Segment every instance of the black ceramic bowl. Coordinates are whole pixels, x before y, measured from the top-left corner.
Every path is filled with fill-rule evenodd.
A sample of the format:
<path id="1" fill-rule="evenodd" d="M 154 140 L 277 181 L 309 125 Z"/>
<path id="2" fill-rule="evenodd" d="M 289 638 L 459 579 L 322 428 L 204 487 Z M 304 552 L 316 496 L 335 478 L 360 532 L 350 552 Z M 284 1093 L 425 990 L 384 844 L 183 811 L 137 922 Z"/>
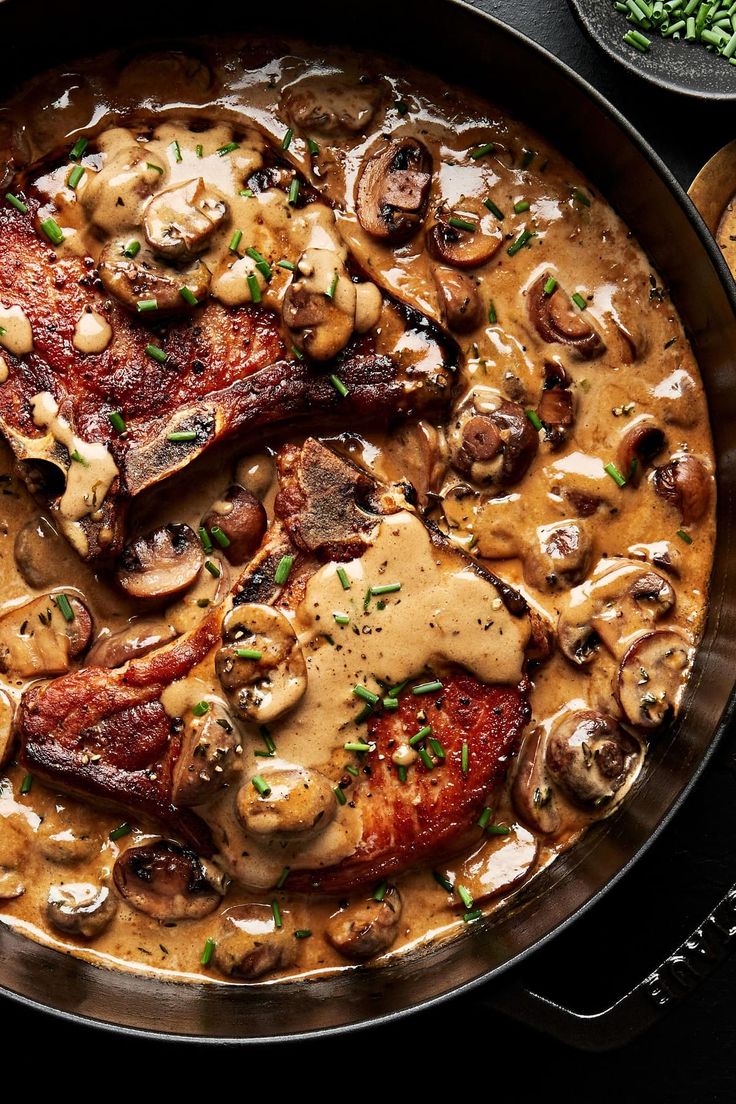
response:
<path id="1" fill-rule="evenodd" d="M 384 968 L 357 968 L 301 984 L 229 985 L 178 985 L 149 977 L 102 970 L 43 947 L 5 929 L 0 930 L 0 989 L 6 994 L 41 1008 L 119 1030 L 211 1042 L 272 1040 L 350 1028 L 407 1013 L 497 976 L 541 945 L 603 893 L 640 854 L 693 784 L 727 719 L 736 668 L 736 578 L 729 568 L 728 551 L 734 540 L 733 494 L 736 487 L 736 399 L 732 368 L 736 337 L 736 298 L 721 256 L 691 203 L 664 166 L 629 125 L 596 92 L 546 52 L 502 24 L 455 0 L 376 0 L 369 18 L 346 22 L 343 0 L 325 0 L 319 5 L 286 11 L 280 4 L 270 29 L 379 50 L 437 73 L 453 83 L 468 84 L 539 129 L 585 171 L 633 229 L 669 287 L 691 337 L 707 387 L 719 459 L 719 529 L 709 618 L 682 716 L 674 728 L 655 741 L 639 785 L 616 814 L 596 827 L 518 895 L 512 914 L 474 925 L 460 938 L 405 957 Z M 89 20 L 87 3 L 67 0 L 62 21 L 49 2 L 34 5 L 35 22 L 55 27 L 53 36 L 29 35 L 27 2 L 7 0 L 0 7 L 0 36 L 15 47 L 5 55 L 1 79 L 8 85 L 46 67 L 106 45 L 106 24 Z M 241 32 L 254 29 L 253 5 L 209 13 L 207 30 Z M 175 46 L 168 5 L 150 6 L 145 16 L 146 39 Z M 115 46 L 143 47 L 138 10 L 120 9 L 116 25 Z"/>

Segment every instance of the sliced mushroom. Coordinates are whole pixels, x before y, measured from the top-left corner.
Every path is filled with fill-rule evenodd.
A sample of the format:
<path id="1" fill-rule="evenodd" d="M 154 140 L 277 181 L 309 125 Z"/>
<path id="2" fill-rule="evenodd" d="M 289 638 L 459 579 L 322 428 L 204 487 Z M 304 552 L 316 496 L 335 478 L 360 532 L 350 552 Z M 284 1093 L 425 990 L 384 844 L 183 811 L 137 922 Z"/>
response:
<path id="1" fill-rule="evenodd" d="M 111 668 L 118 667 L 135 658 L 140 658 L 176 638 L 178 634 L 175 627 L 162 619 L 154 618 L 136 618 L 127 626 L 118 632 L 98 637 L 88 654 L 87 658 L 88 664 Z"/>
<path id="2" fill-rule="evenodd" d="M 287 288 L 282 307 L 282 319 L 290 333 L 294 345 L 313 360 L 322 361 L 332 359 L 347 345 L 354 331 L 356 306 L 356 289 L 345 268 L 343 259 L 332 249 L 309 248 L 303 253 L 298 263 L 296 274 Z"/>
<path id="3" fill-rule="evenodd" d="M 32 518 L 17 532 L 14 545 L 14 556 L 16 565 L 26 583 L 35 589 L 42 589 L 52 586 L 60 576 L 60 572 L 78 561 L 66 541 L 60 537 L 49 520 L 43 514 Z"/>
<path id="4" fill-rule="evenodd" d="M 665 447 L 665 435 L 662 429 L 651 421 L 641 420 L 627 430 L 620 443 L 617 456 L 619 469 L 627 479 L 627 484 L 635 486 L 639 484 L 642 473 Z"/>
<path id="5" fill-rule="evenodd" d="M 390 885 L 379 902 L 373 898 L 353 903 L 336 913 L 328 920 L 325 931 L 326 940 L 344 957 L 360 961 L 371 958 L 388 950 L 398 936 L 402 910 L 402 902 L 398 889 Z"/>
<path id="6" fill-rule="evenodd" d="M 558 642 L 563 654 L 578 666 L 591 662 L 601 640 L 615 657 L 619 655 L 622 647 L 634 630 L 644 627 L 661 618 L 672 609 L 675 603 L 675 593 L 670 583 L 660 574 L 649 567 L 633 561 L 621 560 L 571 592 L 566 608 L 562 611 L 558 624 Z"/>
<path id="7" fill-rule="evenodd" d="M 653 477 L 654 488 L 657 494 L 680 511 L 683 524 L 691 524 L 700 520 L 707 512 L 710 502 L 712 478 L 701 460 L 689 454 L 684 454 L 673 459 L 665 465 L 655 470 Z"/>
<path id="8" fill-rule="evenodd" d="M 50 677 L 68 672 L 74 659 L 78 658 L 88 646 L 93 630 L 92 617 L 81 599 L 75 596 L 48 594 L 11 610 L 0 619 L 0 670 L 18 678 L 35 678 Z"/>
<path id="9" fill-rule="evenodd" d="M 475 268 L 490 261 L 500 248 L 503 241 L 503 234 L 495 218 L 480 200 L 474 197 L 464 197 L 450 209 L 443 207 L 439 209 L 437 220 L 428 231 L 426 241 L 428 251 L 436 259 L 447 265 L 464 269 Z"/>
<path id="10" fill-rule="evenodd" d="M 162 839 L 144 846 L 126 849 L 116 860 L 113 871 L 116 888 L 127 903 L 137 910 L 159 921 L 173 921 L 203 918 L 219 906 L 225 891 L 224 877 L 214 868 L 207 865 L 192 851 L 172 841 Z"/>
<path id="11" fill-rule="evenodd" d="M 563 790 L 568 799 L 584 807 L 591 805 L 599 807 L 610 802 L 624 786 L 628 786 L 638 772 L 642 759 L 641 745 L 621 727 L 614 718 L 606 714 L 590 710 L 577 710 L 562 717 L 552 728 L 546 745 L 545 766 L 552 781 Z"/>
<path id="12" fill-rule="evenodd" d="M 245 456 L 237 462 L 235 473 L 235 482 L 261 501 L 265 498 L 272 486 L 275 478 L 275 466 L 272 457 L 266 453 L 258 453 Z"/>
<path id="13" fill-rule="evenodd" d="M 14 707 L 10 698 L 4 691 L 0 690 L 0 768 L 4 767 L 7 762 L 11 759 L 15 744 L 15 734 L 13 725 L 14 713 Z"/>
<path id="14" fill-rule="evenodd" d="M 446 869 L 454 886 L 461 885 L 469 892 L 475 906 L 506 894 L 519 885 L 532 873 L 536 865 L 539 851 L 538 841 L 534 834 L 521 825 L 494 824 L 494 831 L 472 855 Z M 468 907 L 459 899 L 455 899 L 455 907 Z"/>
<path id="15" fill-rule="evenodd" d="M 397 244 L 405 241 L 415 233 L 425 218 L 432 176 L 432 157 L 426 146 L 419 140 L 411 137 L 392 138 L 364 161 L 357 181 L 355 201 L 357 217 L 363 229 L 375 238 Z"/>
<path id="16" fill-rule="evenodd" d="M 524 822 L 545 835 L 558 833 L 563 824 L 560 808 L 547 774 L 545 763 L 545 751 L 547 736 L 545 729 L 539 724 L 525 737 L 517 759 L 511 786 L 511 796 L 515 810 Z"/>
<path id="17" fill-rule="evenodd" d="M 200 541 L 188 525 L 172 523 L 144 534 L 126 546 L 118 560 L 116 578 L 121 588 L 132 598 L 162 600 L 181 592 L 193 583 L 204 563 L 204 555 Z"/>
<path id="18" fill-rule="evenodd" d="M 591 359 L 602 354 L 606 348 L 600 336 L 579 310 L 573 306 L 564 291 L 557 284 L 551 294 L 544 291 L 549 279 L 548 274 L 542 274 L 528 290 L 527 303 L 530 319 L 540 337 L 547 343 L 561 343 L 572 347 L 582 359 Z"/>
<path id="19" fill-rule="evenodd" d="M 478 327 L 482 321 L 483 307 L 475 282 L 465 274 L 446 267 L 439 267 L 434 270 L 433 276 L 438 289 L 444 318 L 448 328 L 458 333 L 466 333 Z"/>
<path id="20" fill-rule="evenodd" d="M 223 198 L 200 177 L 165 189 L 151 198 L 146 206 L 143 222 L 144 234 L 153 251 L 170 260 L 180 261 L 193 258 L 207 246 L 213 234 L 225 218 L 228 208 Z"/>
<path id="21" fill-rule="evenodd" d="M 282 107 L 295 128 L 304 133 L 338 137 L 365 132 L 386 94 L 386 87 L 379 80 L 368 80 L 358 83 L 329 74 L 301 78 L 284 88 L 281 97 Z"/>
<path id="22" fill-rule="evenodd" d="M 101 839 L 94 814 L 81 804 L 70 806 L 57 804 L 56 808 L 45 815 L 36 835 L 38 849 L 45 858 L 54 863 L 62 865 L 72 865 L 92 858 L 100 850 Z"/>
<path id="23" fill-rule="evenodd" d="M 260 544 L 267 527 L 267 517 L 265 509 L 257 497 L 241 486 L 233 485 L 227 489 L 223 498 L 214 504 L 203 520 L 203 526 L 211 533 L 218 544 L 223 545 L 223 536 L 227 543 L 223 549 L 224 554 L 232 565 L 242 564 L 249 560 Z"/>
<path id="24" fill-rule="evenodd" d="M 109 140 L 114 152 L 105 151 L 103 166 L 99 171 L 87 174 L 86 184 L 79 194 L 79 201 L 88 219 L 107 236 L 119 232 L 122 213 L 126 227 L 132 228 L 139 225 L 142 206 L 160 186 L 165 167 L 157 156 L 135 140 L 132 134 L 115 130 L 108 132 L 102 144 Z M 126 139 L 120 142 L 121 135 Z"/>
<path id="25" fill-rule="evenodd" d="M 632 724 L 646 728 L 654 728 L 675 717 L 679 710 L 692 658 L 692 648 L 680 634 L 671 630 L 662 630 L 641 635 L 629 648 L 621 663 L 618 674 L 617 697 L 625 716 Z"/>
<path id="26" fill-rule="evenodd" d="M 527 471 L 539 447 L 539 438 L 521 405 L 507 401 L 487 388 L 476 388 L 458 408 L 448 433 L 448 441 L 451 461 L 454 467 L 480 485 L 497 484 L 505 487 L 517 483 Z"/>
<path id="27" fill-rule="evenodd" d="M 63 934 L 76 936 L 87 940 L 96 938 L 109 926 L 117 911 L 117 901 L 108 886 L 83 882 L 52 885 L 49 892 L 46 908 L 46 917 L 51 926 Z"/>
<path id="28" fill-rule="evenodd" d="M 209 294 L 211 279 L 210 270 L 203 261 L 197 260 L 188 269 L 181 271 L 162 265 L 146 250 L 141 250 L 134 259 L 125 257 L 123 251 L 127 243 L 111 242 L 102 250 L 98 264 L 99 277 L 106 291 L 128 309 L 138 315 L 138 304 L 142 301 L 155 301 L 158 314 L 170 314 L 192 310 L 181 293 L 185 287 L 199 302 L 203 302 Z"/>
<path id="29" fill-rule="evenodd" d="M 216 703 L 211 703 L 208 711 L 202 716 L 189 715 L 182 723 L 184 727 L 181 749 L 174 768 L 171 800 L 176 805 L 194 806 L 209 801 L 224 788 L 232 783 L 240 768 L 242 753 L 242 742 L 240 734 L 233 721 Z"/>
<path id="30" fill-rule="evenodd" d="M 269 723 L 295 706 L 306 691 L 307 683 L 306 662 L 292 625 L 282 612 L 271 607 L 257 604 L 243 604 L 232 609 L 225 618 L 222 633 L 224 643 L 216 655 L 215 664 L 219 680 L 235 712 L 245 720 L 260 724 Z"/>
<path id="31" fill-rule="evenodd" d="M 318 771 L 297 765 L 288 767 L 263 768 L 261 776 L 268 786 L 267 792 L 259 793 L 250 780 L 239 790 L 236 800 L 237 814 L 244 828 L 255 835 L 287 840 L 304 840 L 312 838 L 325 829 L 335 816 L 337 806 L 332 782 Z"/>
<path id="32" fill-rule="evenodd" d="M 224 975 L 252 980 L 279 969 L 286 968 L 296 961 L 297 947 L 292 919 L 288 910 L 280 910 L 281 926 L 278 926 L 272 908 L 267 905 L 253 903 L 230 908 L 222 915 L 214 952 L 214 963 Z"/>
<path id="33" fill-rule="evenodd" d="M 560 386 L 552 386 L 543 391 L 537 409 L 537 413 L 545 428 L 545 439 L 554 448 L 559 448 L 567 439 L 569 429 L 574 423 L 574 402 L 572 392 Z"/>
<path id="34" fill-rule="evenodd" d="M 551 592 L 572 587 L 580 583 L 587 575 L 591 560 L 593 543 L 588 529 L 574 520 L 560 524 L 555 523 L 537 528 L 538 545 L 533 545 L 525 552 L 523 563 L 525 580 L 531 585 L 544 592 Z"/>

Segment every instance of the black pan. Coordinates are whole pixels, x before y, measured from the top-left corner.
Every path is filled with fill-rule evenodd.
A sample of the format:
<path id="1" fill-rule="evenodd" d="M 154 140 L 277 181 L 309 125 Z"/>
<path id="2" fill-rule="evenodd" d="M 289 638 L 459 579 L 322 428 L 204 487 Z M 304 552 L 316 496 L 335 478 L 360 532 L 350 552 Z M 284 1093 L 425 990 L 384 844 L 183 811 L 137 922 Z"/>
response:
<path id="1" fill-rule="evenodd" d="M 709 617 L 682 715 L 674 729 L 654 739 L 641 782 L 616 814 L 591 830 L 575 847 L 529 884 L 506 916 L 474 925 L 459 939 L 401 959 L 389 967 L 348 969 L 338 976 L 296 984 L 184 986 L 139 976 L 101 970 L 37 945 L 4 929 L 0 931 L 0 988 L 9 996 L 89 1023 L 161 1037 L 217 1042 L 250 1042 L 312 1035 L 386 1020 L 439 1001 L 470 986 L 493 979 L 542 945 L 608 889 L 647 846 L 695 782 L 730 715 L 736 665 L 736 580 L 728 568 L 729 549 L 734 539 L 733 491 L 736 484 L 736 392 L 732 385 L 733 351 L 736 347 L 736 295 L 722 259 L 695 209 L 666 168 L 626 121 L 589 86 L 545 51 L 507 27 L 455 0 L 409 0 L 373 3 L 351 31 L 344 2 L 325 1 L 291 12 L 280 3 L 273 28 L 333 42 L 339 39 L 409 60 L 456 83 L 466 83 L 539 129 L 585 171 L 631 227 L 661 273 L 689 331 L 707 387 L 720 466 L 717 546 Z M 33 25 L 53 29 L 53 35 L 29 34 L 27 2 L 6 0 L 0 8 L 0 38 L 15 47 L 4 54 L 3 78 L 8 84 L 81 53 L 108 45 L 102 37 L 95 42 L 88 4 L 67 0 L 61 20 L 56 5 L 36 3 Z M 146 37 L 175 46 L 169 5 L 149 6 L 145 16 Z M 219 28 L 216 9 L 207 18 L 208 31 L 253 30 L 253 5 L 229 9 Z M 119 9 L 113 44 L 142 46 L 141 23 L 137 13 Z"/>

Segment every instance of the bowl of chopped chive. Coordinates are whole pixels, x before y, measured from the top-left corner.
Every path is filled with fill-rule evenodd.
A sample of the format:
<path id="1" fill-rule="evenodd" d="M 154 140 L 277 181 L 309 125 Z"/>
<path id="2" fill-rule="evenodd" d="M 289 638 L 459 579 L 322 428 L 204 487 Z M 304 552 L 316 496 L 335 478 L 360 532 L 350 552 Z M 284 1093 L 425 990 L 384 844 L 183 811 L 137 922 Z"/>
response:
<path id="1" fill-rule="evenodd" d="M 594 43 L 616 61 L 638 76 L 671 90 L 696 97 L 722 101 L 736 98 L 736 3 L 731 0 L 569 0 L 571 8 Z"/>

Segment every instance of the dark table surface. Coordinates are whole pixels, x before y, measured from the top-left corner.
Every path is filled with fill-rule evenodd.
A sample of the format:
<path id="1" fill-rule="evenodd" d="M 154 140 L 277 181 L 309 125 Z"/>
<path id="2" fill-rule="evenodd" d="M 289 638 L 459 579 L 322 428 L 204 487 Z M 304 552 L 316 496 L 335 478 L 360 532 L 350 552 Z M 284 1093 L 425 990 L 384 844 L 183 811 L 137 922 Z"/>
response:
<path id="1" fill-rule="evenodd" d="M 489 1008 L 482 989 L 396 1024 L 350 1036 L 281 1046 L 213 1056 L 156 1043 L 117 1038 L 50 1019 L 6 1001 L 0 1002 L 6 1058 L 26 1083 L 40 1087 L 39 1046 L 52 1042 L 54 1054 L 66 1055 L 66 1063 L 54 1062 L 49 1074 L 62 1089 L 69 1069 L 88 1067 L 92 1079 L 105 1078 L 117 1067 L 129 1086 L 144 1089 L 144 1080 L 129 1081 L 132 1063 L 156 1077 L 166 1076 L 168 1089 L 196 1066 L 214 1090 L 232 1091 L 230 1075 L 241 1071 L 241 1092 L 284 1090 L 289 1067 L 305 1086 L 316 1079 L 324 1091 L 340 1095 L 355 1084 L 353 1071 L 362 1069 L 379 1094 L 414 1083 L 417 1071 L 451 1081 L 460 1099 L 514 1090 L 523 1101 L 554 1091 L 576 1100 L 680 1101 L 695 1103 L 736 1100 L 736 957 L 732 957 L 644 1036 L 613 1053 L 591 1054 L 575 1051 Z M 649 972 L 684 939 L 736 878 L 736 740 L 726 738 L 690 798 L 647 854 L 611 892 L 568 931 L 531 959 L 517 979 L 583 1012 L 594 1012 Z M 582 33 L 564 0 L 481 0 L 475 5 L 526 32 L 591 82 L 639 128 L 686 187 L 705 160 L 736 133 L 734 106 L 698 103 L 654 88 L 616 68 Z"/>

